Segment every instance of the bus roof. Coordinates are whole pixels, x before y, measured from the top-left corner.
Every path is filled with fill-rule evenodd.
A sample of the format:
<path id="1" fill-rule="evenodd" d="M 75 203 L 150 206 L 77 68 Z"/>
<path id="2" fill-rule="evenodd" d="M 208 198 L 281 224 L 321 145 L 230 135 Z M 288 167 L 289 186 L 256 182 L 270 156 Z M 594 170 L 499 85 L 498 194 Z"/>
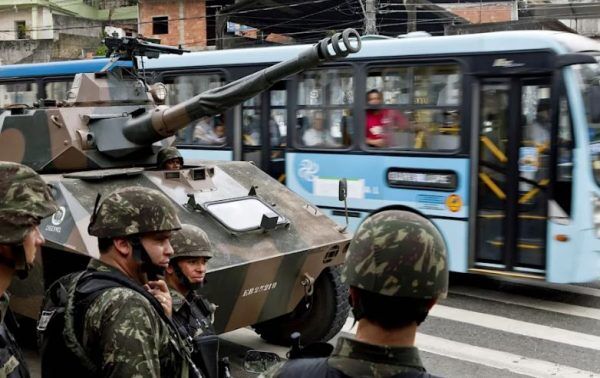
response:
<path id="1" fill-rule="evenodd" d="M 15 78 L 46 77 L 72 75 L 79 73 L 90 73 L 99 71 L 108 64 L 109 58 L 99 58 L 95 59 L 78 60 L 41 63 L 19 64 L 0 66 L 0 79 Z M 122 66 L 127 66 L 131 67 L 131 62 L 121 61 L 115 65 Z"/>
<path id="2" fill-rule="evenodd" d="M 348 59 L 361 59 L 375 56 L 380 57 L 385 57 L 435 55 L 457 55 L 464 54 L 509 51 L 551 50 L 559 54 L 581 51 L 600 51 L 600 42 L 576 34 L 548 31 L 505 31 L 499 32 L 453 36 L 402 38 L 363 41 L 361 51 L 351 55 Z M 185 67 L 206 66 L 258 64 L 279 62 L 295 56 L 309 45 L 292 45 L 288 46 L 234 49 L 188 53 L 181 56 L 164 55 L 157 59 L 145 59 L 145 66 L 148 69 L 181 68 Z"/>

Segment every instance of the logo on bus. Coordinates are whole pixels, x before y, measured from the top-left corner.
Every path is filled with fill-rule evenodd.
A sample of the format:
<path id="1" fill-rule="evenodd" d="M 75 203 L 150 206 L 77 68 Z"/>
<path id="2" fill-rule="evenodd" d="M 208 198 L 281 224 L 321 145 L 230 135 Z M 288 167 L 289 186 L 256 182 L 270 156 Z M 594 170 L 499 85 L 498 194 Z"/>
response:
<path id="1" fill-rule="evenodd" d="M 452 194 L 446 198 L 446 205 L 448 209 L 452 212 L 459 212 L 462 207 L 462 200 L 460 196 L 456 194 Z"/>
<path id="2" fill-rule="evenodd" d="M 298 170 L 298 176 L 306 181 L 313 182 L 319 170 L 319 165 L 314 161 L 307 159 L 301 160 L 300 166 Z"/>

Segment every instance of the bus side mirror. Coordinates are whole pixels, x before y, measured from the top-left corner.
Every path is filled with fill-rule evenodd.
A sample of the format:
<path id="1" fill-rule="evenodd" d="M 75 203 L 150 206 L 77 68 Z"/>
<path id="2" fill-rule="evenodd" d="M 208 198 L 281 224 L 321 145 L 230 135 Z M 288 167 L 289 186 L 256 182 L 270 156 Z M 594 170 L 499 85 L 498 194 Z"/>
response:
<path id="1" fill-rule="evenodd" d="M 343 178 L 339 180 L 339 193 L 338 195 L 339 201 L 345 201 L 347 197 L 347 182 L 346 178 Z"/>
<path id="2" fill-rule="evenodd" d="M 595 83 L 591 86 L 586 99 L 588 103 L 586 108 L 589 109 L 591 123 L 600 123 L 600 85 Z"/>

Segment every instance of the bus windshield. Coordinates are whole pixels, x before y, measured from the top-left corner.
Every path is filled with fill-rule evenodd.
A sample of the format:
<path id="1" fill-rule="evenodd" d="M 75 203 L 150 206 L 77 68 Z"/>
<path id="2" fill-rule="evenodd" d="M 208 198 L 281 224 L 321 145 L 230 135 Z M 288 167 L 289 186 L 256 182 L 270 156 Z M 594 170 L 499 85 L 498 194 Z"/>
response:
<path id="1" fill-rule="evenodd" d="M 600 93 L 600 63 L 584 64 L 573 66 L 578 78 L 579 89 L 581 92 L 585 108 L 588 127 L 593 172 L 596 181 L 600 186 L 600 119 L 598 110 L 593 108 L 600 105 L 595 103 Z M 600 61 L 600 56 L 596 56 L 596 60 Z"/>

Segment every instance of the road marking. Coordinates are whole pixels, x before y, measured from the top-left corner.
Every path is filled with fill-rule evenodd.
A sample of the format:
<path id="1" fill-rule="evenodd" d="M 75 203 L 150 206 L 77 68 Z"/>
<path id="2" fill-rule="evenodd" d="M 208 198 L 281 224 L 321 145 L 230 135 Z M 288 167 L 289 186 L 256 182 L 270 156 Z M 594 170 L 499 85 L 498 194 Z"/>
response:
<path id="1" fill-rule="evenodd" d="M 535 377 L 546 377 L 550 378 L 563 377 L 579 377 L 600 378 L 600 374 L 550 362 L 514 354 L 471 345 L 457 342 L 429 335 L 417 333 L 416 345 L 423 351 L 456 359 L 466 361 L 499 369 L 505 369 L 515 373 Z"/>
<path id="2" fill-rule="evenodd" d="M 455 294 L 487 300 L 517 305 L 530 308 L 560 313 L 568 315 L 600 320 L 600 309 L 549 301 L 502 292 L 475 288 L 453 287 L 450 291 L 451 294 Z"/>
<path id="3" fill-rule="evenodd" d="M 596 336 L 533 323 L 521 321 L 499 316 L 487 314 L 466 310 L 441 305 L 437 305 L 432 308 L 429 314 L 431 316 L 479 326 L 487 328 L 511 333 L 580 347 L 596 350 L 600 350 L 600 337 Z"/>
<path id="4" fill-rule="evenodd" d="M 421 350 L 430 353 L 477 364 L 499 369 L 508 370 L 514 373 L 535 377 L 545 377 L 549 378 L 564 377 L 575 377 L 600 378 L 600 375 L 593 372 L 583 370 L 542 360 L 527 357 L 519 355 L 466 344 L 428 335 L 421 333 L 417 333 L 416 346 Z M 354 335 L 356 331 L 356 326 L 353 319 L 349 317 L 341 331 L 346 334 Z"/>

